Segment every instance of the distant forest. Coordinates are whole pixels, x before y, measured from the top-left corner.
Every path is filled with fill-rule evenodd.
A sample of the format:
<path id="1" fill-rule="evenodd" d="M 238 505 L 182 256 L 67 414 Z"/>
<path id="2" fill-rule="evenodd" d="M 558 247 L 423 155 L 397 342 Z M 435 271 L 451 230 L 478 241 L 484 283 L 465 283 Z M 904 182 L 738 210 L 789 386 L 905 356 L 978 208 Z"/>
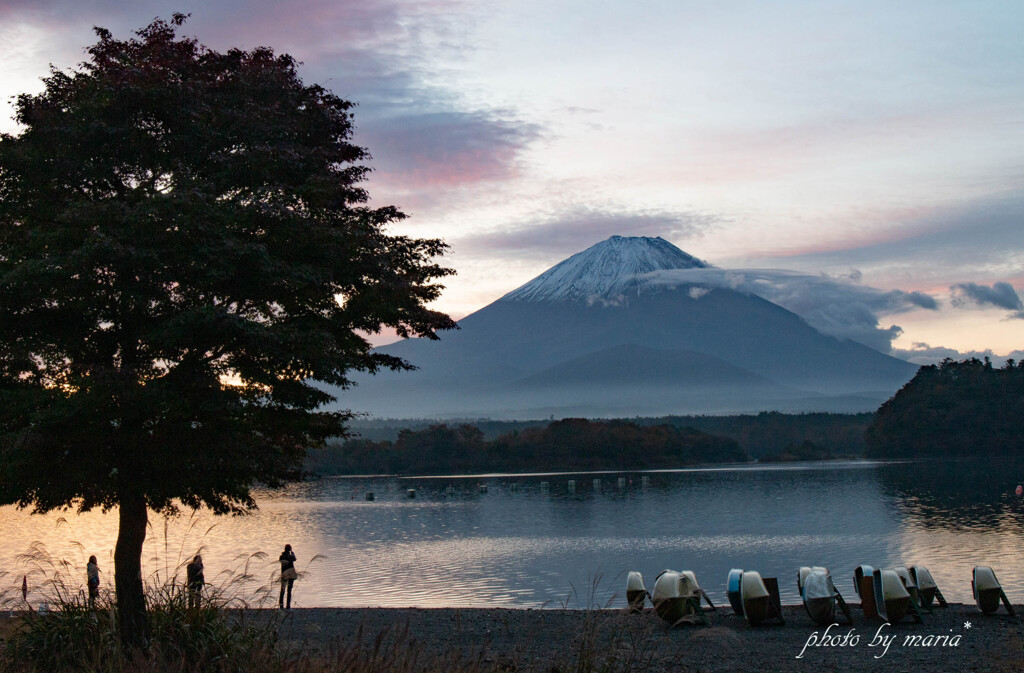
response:
<path id="1" fill-rule="evenodd" d="M 874 417 L 872 413 L 847 414 L 824 413 L 787 414 L 776 412 L 763 412 L 758 414 L 727 416 L 667 416 L 663 417 L 618 419 L 641 426 L 664 425 L 694 429 L 735 440 L 742 450 L 754 458 L 761 458 L 769 454 L 778 455 L 809 442 L 835 456 L 859 456 L 865 452 L 864 434 Z M 422 430 L 445 422 L 439 420 L 425 419 L 404 421 L 384 419 L 352 422 L 352 429 L 363 439 L 376 442 L 395 441 L 402 430 Z M 465 419 L 448 424 L 471 425 L 479 429 L 488 442 L 508 433 L 547 426 L 555 419 L 520 421 L 503 421 Z"/>
<path id="2" fill-rule="evenodd" d="M 1010 360 L 1001 368 L 995 369 L 987 358 L 983 361 L 972 359 L 959 362 L 948 359 L 937 365 L 925 366 L 891 399 L 881 406 L 866 433 L 866 456 L 875 458 L 954 457 L 1020 454 L 1024 449 L 1024 364 Z"/>
<path id="3" fill-rule="evenodd" d="M 520 430 L 513 430 L 488 441 L 478 427 L 467 424 L 452 426 L 437 424 L 419 430 L 403 429 L 394 441 L 384 440 L 354 439 L 311 452 L 306 468 L 318 474 L 368 474 L 377 473 L 432 474 L 486 471 L 548 471 L 642 469 L 670 468 L 703 463 L 747 462 L 749 458 L 734 439 L 712 435 L 693 428 L 683 428 L 668 424 L 643 425 L 627 421 L 594 421 L 570 418 Z"/>
<path id="4" fill-rule="evenodd" d="M 325 449 L 311 452 L 306 469 L 321 474 L 394 473 L 415 474 L 476 471 L 611 470 L 665 468 L 716 462 L 820 460 L 836 457 L 902 458 L 986 456 L 1024 452 L 1024 364 L 1011 361 L 997 369 L 987 360 L 948 361 L 920 368 L 916 376 L 874 414 L 801 413 L 789 414 L 775 412 L 730 416 L 674 416 L 597 421 L 581 419 L 517 421 L 477 420 L 447 424 L 434 420 L 382 420 L 353 422 L 354 438 L 329 444 Z"/>

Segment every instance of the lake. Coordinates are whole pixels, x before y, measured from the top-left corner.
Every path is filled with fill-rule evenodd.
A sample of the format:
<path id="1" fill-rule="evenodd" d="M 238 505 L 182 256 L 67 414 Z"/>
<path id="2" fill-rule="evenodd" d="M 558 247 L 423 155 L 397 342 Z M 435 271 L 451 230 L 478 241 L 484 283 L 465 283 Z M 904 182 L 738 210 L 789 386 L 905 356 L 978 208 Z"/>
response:
<path id="1" fill-rule="evenodd" d="M 420 478 L 364 477 L 327 478 L 258 493 L 259 512 L 247 517 L 215 517 L 205 512 L 166 520 L 154 516 L 143 562 L 147 577 L 164 578 L 199 549 L 204 554 L 207 582 L 223 582 L 247 563 L 256 584 L 268 584 L 284 543 L 291 543 L 306 574 L 295 585 L 295 606 L 363 606 L 584 607 L 595 604 L 623 605 L 626 571 L 641 570 L 649 590 L 661 569 L 692 570 L 716 604 L 725 604 L 725 581 L 730 568 L 743 568 L 778 577 L 784 602 L 799 602 L 794 576 L 800 565 L 827 565 L 843 595 L 855 601 L 851 576 L 856 565 L 927 565 L 948 600 L 971 602 L 971 567 L 990 564 L 1013 602 L 1024 600 L 1024 501 L 1012 492 L 1024 478 L 1024 461 L 976 460 L 955 462 L 878 463 L 858 461 L 593 474 L 489 475 Z M 38 540 L 53 557 L 71 562 L 73 580 L 83 579 L 87 555 L 97 554 L 107 588 L 111 586 L 117 515 L 53 513 L 42 516 L 0 507 L 0 537 L 7 543 L 0 554 L 5 586 L 20 588 L 22 576 L 32 569 L 20 555 Z M 34 571 L 30 580 L 34 597 L 42 575 Z"/>

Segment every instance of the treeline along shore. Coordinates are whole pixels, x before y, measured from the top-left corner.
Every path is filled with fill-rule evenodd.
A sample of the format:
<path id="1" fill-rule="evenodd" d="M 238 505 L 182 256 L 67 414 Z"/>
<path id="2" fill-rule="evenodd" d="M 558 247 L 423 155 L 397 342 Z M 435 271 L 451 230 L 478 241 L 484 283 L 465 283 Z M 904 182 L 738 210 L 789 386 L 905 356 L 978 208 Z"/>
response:
<path id="1" fill-rule="evenodd" d="M 915 377 L 874 413 L 847 414 L 829 413 L 786 414 L 777 412 L 728 416 L 675 416 L 605 420 L 574 419 L 519 421 L 478 420 L 452 423 L 423 419 L 407 421 L 379 420 L 358 422 L 352 426 L 357 436 L 310 453 L 306 467 L 311 472 L 326 475 L 382 473 L 417 474 L 482 471 L 546 471 L 651 469 L 684 467 L 694 464 L 815 460 L 864 457 L 873 459 L 952 458 L 1019 454 L 1024 451 L 1024 364 L 1011 360 L 998 369 L 987 360 L 946 361 L 920 368 Z"/>
<path id="2" fill-rule="evenodd" d="M 700 415 L 678 415 L 654 417 L 637 417 L 617 419 L 642 426 L 667 425 L 693 428 L 707 433 L 734 439 L 742 450 L 754 458 L 773 453 L 780 453 L 791 447 L 808 441 L 827 448 L 836 455 L 861 455 L 865 449 L 864 432 L 874 418 L 874 413 L 805 413 L 793 414 L 770 411 L 760 413 L 716 416 Z M 402 430 L 423 430 L 433 425 L 444 423 L 460 425 L 469 424 L 479 428 L 487 441 L 517 431 L 548 426 L 554 419 L 520 420 L 461 419 L 453 422 L 434 419 L 375 419 L 353 421 L 352 428 L 361 438 L 376 441 L 395 441 Z"/>
<path id="3" fill-rule="evenodd" d="M 360 437 L 327 445 L 325 449 L 311 453 L 306 468 L 321 475 L 402 473 L 415 474 L 487 471 L 567 471 L 677 468 L 699 464 L 751 462 L 754 458 L 735 436 L 704 431 L 684 422 L 686 418 L 668 419 L 591 420 L 572 418 L 513 428 L 489 440 L 479 425 L 467 423 L 452 425 L 436 422 L 417 429 L 400 429 L 393 440 Z M 850 446 L 851 427 L 862 436 L 871 415 L 808 414 L 796 417 L 773 413 L 743 417 L 722 417 L 717 424 L 730 428 L 747 442 L 751 442 L 756 427 L 773 439 L 770 452 L 762 448 L 756 452 L 762 461 L 823 460 L 838 456 L 855 457 L 862 453 L 832 451 L 832 446 Z"/>
<path id="4" fill-rule="evenodd" d="M 639 469 L 667 468 L 703 463 L 744 462 L 750 458 L 733 439 L 709 434 L 692 428 L 663 424 L 644 426 L 628 421 L 594 421 L 573 418 L 552 422 L 545 426 L 515 430 L 488 441 L 479 427 L 468 424 L 453 426 L 438 424 L 419 430 L 402 430 L 394 442 L 353 439 L 311 455 L 309 469 L 322 474 L 397 473 L 412 474 L 487 471 L 561 471 L 619 469 L 623 466 Z"/>

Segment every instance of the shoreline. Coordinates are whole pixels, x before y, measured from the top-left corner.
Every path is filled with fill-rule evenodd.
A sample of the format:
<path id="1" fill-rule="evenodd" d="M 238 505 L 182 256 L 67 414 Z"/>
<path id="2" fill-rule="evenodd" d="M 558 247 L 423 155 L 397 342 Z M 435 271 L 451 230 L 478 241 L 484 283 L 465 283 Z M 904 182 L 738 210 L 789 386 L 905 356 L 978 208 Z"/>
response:
<path id="1" fill-rule="evenodd" d="M 595 661 L 594 670 L 653 671 L 749 672 L 828 671 L 1012 671 L 1024 669 L 1024 623 L 1019 616 L 1012 619 L 1004 610 L 984 616 L 974 604 L 951 604 L 925 615 L 922 625 L 906 620 L 894 625 L 864 618 L 858 604 L 850 603 L 855 623 L 821 628 L 809 618 L 802 605 L 783 605 L 784 625 L 770 621 L 753 628 L 727 606 L 704 610 L 712 626 L 670 627 L 649 608 L 638 614 L 621 609 L 581 610 L 509 608 L 298 608 L 284 612 L 268 609 L 253 611 L 264 618 L 281 618 L 278 630 L 280 648 L 320 656 L 352 648 L 369 648 L 376 640 L 414 654 L 421 665 L 458 659 L 506 670 L 551 672 L 577 669 L 581 660 Z M 813 635 L 820 641 L 827 635 L 832 644 L 815 646 Z M 1020 616 L 1024 606 L 1014 606 Z"/>
<path id="2" fill-rule="evenodd" d="M 825 466 L 835 463 L 854 464 L 858 467 L 871 467 L 882 464 L 895 464 L 911 462 L 919 462 L 919 459 L 874 459 L 857 456 L 847 456 L 820 460 L 766 461 L 754 460 L 742 462 L 724 462 L 702 463 L 670 468 L 640 468 L 581 470 L 568 470 L 512 472 L 452 473 L 428 474 L 316 474 L 314 479 L 374 479 L 391 478 L 401 480 L 464 479 L 521 478 L 561 476 L 619 474 L 635 474 L 646 473 L 655 474 L 756 469 L 760 467 L 782 467 L 791 466 L 796 469 L 802 466 Z"/>

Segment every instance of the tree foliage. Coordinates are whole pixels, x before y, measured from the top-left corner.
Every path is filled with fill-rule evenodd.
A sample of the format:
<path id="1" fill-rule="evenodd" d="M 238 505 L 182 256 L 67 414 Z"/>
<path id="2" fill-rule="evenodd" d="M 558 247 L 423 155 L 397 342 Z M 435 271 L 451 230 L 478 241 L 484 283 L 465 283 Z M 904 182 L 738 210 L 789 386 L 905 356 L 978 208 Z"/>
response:
<path id="1" fill-rule="evenodd" d="M 254 482 L 273 484 L 298 476 L 306 449 L 343 432 L 348 413 L 318 410 L 334 398 L 311 382 L 319 380 L 345 388 L 349 371 L 407 367 L 400 359 L 372 352 L 364 335 L 391 326 L 401 335 L 435 336 L 435 330 L 454 326 L 448 317 L 425 307 L 441 291 L 435 280 L 451 272 L 432 261 L 446 249 L 442 242 L 389 235 L 385 228 L 405 216 L 393 207 L 370 208 L 364 188 L 366 150 L 352 144 L 352 104 L 315 85 L 302 84 L 294 59 L 266 48 L 215 52 L 176 34 L 185 17 L 176 14 L 172 22 L 156 21 L 126 41 L 100 29 L 87 61 L 70 74 L 52 68 L 42 93 L 17 97 L 18 135 L 0 135 L 0 499 L 36 509 L 121 507 L 121 535 L 125 535 L 125 509 L 145 518 L 146 508 L 169 513 L 181 505 L 238 513 L 254 506 L 249 489 Z"/>
<path id="2" fill-rule="evenodd" d="M 971 359 L 960 362 L 948 358 L 937 365 L 924 366 L 896 395 L 881 406 L 866 433 L 867 456 L 879 458 L 989 456 L 1021 453 L 1024 448 L 1024 364 L 1010 360 L 1000 369 L 995 368 L 986 360 Z"/>
<path id="3" fill-rule="evenodd" d="M 691 427 L 712 435 L 717 435 L 735 439 L 742 450 L 756 458 L 772 453 L 780 453 L 808 441 L 835 455 L 861 455 L 864 450 L 864 433 L 874 417 L 873 413 L 846 414 L 842 413 L 811 413 L 789 414 L 771 411 L 750 415 L 716 416 L 672 416 L 620 419 L 640 426 L 657 425 L 671 425 L 682 428 Z M 354 419 L 351 427 L 364 438 L 377 442 L 396 439 L 401 429 L 420 430 L 439 423 L 434 420 Z M 550 421 L 546 420 L 484 420 L 473 423 L 483 432 L 485 439 L 494 439 L 501 435 L 534 427 L 546 427 Z"/>
<path id="4" fill-rule="evenodd" d="M 501 470 L 514 471 L 672 468 L 701 463 L 746 461 L 750 458 L 732 439 L 710 435 L 695 429 L 666 425 L 642 426 L 626 421 L 593 421 L 572 418 L 553 422 L 544 427 L 534 427 L 513 431 L 490 441 L 473 425 L 448 426 L 440 423 L 421 430 L 403 430 L 394 442 L 356 439 L 311 455 L 311 468 L 321 473 L 394 473 L 417 474 Z"/>

